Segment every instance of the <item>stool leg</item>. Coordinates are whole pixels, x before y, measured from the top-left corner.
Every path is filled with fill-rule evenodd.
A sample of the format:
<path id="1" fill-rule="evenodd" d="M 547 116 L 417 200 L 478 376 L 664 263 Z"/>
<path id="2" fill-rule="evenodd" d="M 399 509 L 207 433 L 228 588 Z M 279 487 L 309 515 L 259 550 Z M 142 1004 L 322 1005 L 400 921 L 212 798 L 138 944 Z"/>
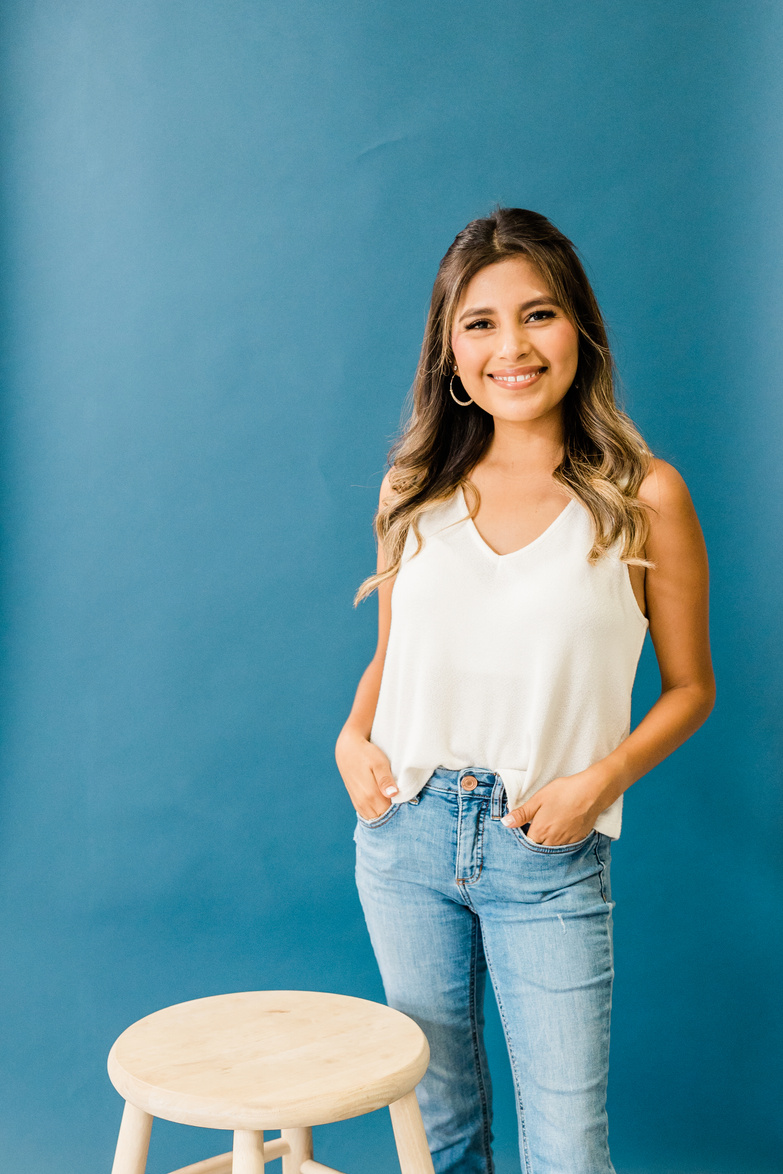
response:
<path id="1" fill-rule="evenodd" d="M 281 1137 L 290 1145 L 290 1153 L 283 1156 L 282 1163 L 282 1174 L 300 1174 L 303 1161 L 312 1160 L 313 1156 L 312 1130 L 306 1127 L 281 1130 Z"/>
<path id="2" fill-rule="evenodd" d="M 389 1107 L 400 1165 L 401 1174 L 435 1174 L 415 1091 L 412 1091 Z"/>
<path id="3" fill-rule="evenodd" d="M 144 1174 L 146 1166 L 151 1129 L 153 1117 L 126 1101 L 119 1133 L 112 1170 L 112 1174 Z"/>
<path id="4" fill-rule="evenodd" d="M 283 1174 L 299 1174 L 302 1169 L 302 1162 L 312 1160 L 312 1129 L 303 1128 L 301 1129 L 281 1129 L 281 1138 L 289 1143 L 291 1150 L 289 1154 L 283 1154 Z"/>
<path id="5" fill-rule="evenodd" d="M 263 1174 L 265 1164 L 264 1157 L 263 1131 L 235 1130 L 233 1136 L 233 1159 L 232 1174 Z"/>

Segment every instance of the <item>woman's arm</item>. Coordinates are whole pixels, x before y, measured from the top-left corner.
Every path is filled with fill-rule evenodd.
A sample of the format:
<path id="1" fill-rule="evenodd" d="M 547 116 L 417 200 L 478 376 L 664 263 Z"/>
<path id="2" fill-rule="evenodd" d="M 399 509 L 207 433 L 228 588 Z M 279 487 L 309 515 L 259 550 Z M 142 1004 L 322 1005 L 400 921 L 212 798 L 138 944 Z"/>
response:
<path id="1" fill-rule="evenodd" d="M 360 680 L 351 711 L 336 743 L 335 754 L 337 765 L 355 808 L 365 819 L 372 819 L 382 814 L 391 805 L 388 797 L 398 792 L 388 758 L 381 750 L 369 741 L 378 699 L 391 623 L 391 596 L 394 579 L 390 579 L 381 584 L 377 591 L 379 611 L 378 620 L 378 640 L 375 654 Z M 388 473 L 381 484 L 379 507 L 391 491 Z M 378 573 L 385 569 L 383 550 L 379 546 L 377 564 Z"/>
<path id="2" fill-rule="evenodd" d="M 710 653 L 708 617 L 708 560 L 703 536 L 690 495 L 681 475 L 669 463 L 656 459 L 638 494 L 650 507 L 650 532 L 645 555 L 657 565 L 646 570 L 645 587 L 649 628 L 661 675 L 661 695 L 636 728 L 608 756 L 578 774 L 552 780 L 503 821 L 516 828 L 530 822 L 528 835 L 534 842 L 552 844 L 575 842 L 588 834 L 598 814 L 691 736 L 705 722 L 715 702 L 715 682 Z"/>

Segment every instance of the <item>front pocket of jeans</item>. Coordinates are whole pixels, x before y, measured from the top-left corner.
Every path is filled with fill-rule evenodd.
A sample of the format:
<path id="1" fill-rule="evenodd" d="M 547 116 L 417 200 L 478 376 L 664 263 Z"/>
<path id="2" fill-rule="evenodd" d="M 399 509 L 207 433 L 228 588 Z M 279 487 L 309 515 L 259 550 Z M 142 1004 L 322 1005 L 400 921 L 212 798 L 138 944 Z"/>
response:
<path id="1" fill-rule="evenodd" d="M 392 818 L 400 808 L 401 804 L 396 804 L 392 803 L 389 808 L 378 817 L 369 821 L 363 817 L 357 812 L 357 821 L 363 827 L 370 829 L 374 829 L 382 826 Z"/>
<path id="2" fill-rule="evenodd" d="M 583 848 L 597 833 L 593 827 L 587 836 L 577 842 L 559 845 L 547 845 L 534 842 L 527 837 L 521 828 L 513 828 L 514 833 L 518 841 L 530 850 L 541 854 L 558 855 L 569 854 Z"/>

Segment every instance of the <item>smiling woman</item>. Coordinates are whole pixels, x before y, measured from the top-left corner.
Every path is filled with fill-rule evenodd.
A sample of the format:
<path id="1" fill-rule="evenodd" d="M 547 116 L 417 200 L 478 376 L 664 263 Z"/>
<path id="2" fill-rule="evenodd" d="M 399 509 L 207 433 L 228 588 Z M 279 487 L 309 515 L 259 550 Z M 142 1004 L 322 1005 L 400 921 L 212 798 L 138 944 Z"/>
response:
<path id="1" fill-rule="evenodd" d="M 539 213 L 504 208 L 460 232 L 438 270 L 414 390 L 414 409 L 381 488 L 376 524 L 379 546 L 376 572 L 358 589 L 357 600 L 378 589 L 379 642 L 336 746 L 337 763 L 357 812 L 357 884 L 389 1003 L 417 1020 L 428 1035 L 433 1059 L 418 1092 L 437 1174 L 492 1174 L 490 1083 L 482 1037 L 484 986 L 490 972 L 504 1023 L 517 1089 L 522 1170 L 541 1174 L 612 1174 L 605 1109 L 613 967 L 610 844 L 620 835 L 623 793 L 705 722 L 715 698 L 708 634 L 707 559 L 699 523 L 683 480 L 673 467 L 655 458 L 614 398 L 612 360 L 599 307 L 571 242 Z M 646 631 L 650 630 L 661 674 L 661 696 L 634 731 L 630 730 L 631 691 Z"/>
<path id="2" fill-rule="evenodd" d="M 491 414 L 494 404 L 503 404 L 490 394 L 496 387 L 514 392 L 532 387 L 548 376 L 545 394 L 552 406 L 558 404 L 574 380 L 579 359 L 578 331 L 548 291 L 543 289 L 540 275 L 524 257 L 516 255 L 476 273 L 463 295 L 464 300 L 481 302 L 494 295 L 495 305 L 470 306 L 457 317 L 452 334 L 452 347 L 455 358 L 455 371 L 475 402 Z M 515 397 L 506 401 L 507 410 L 517 409 L 516 418 L 523 419 L 535 411 L 540 400 Z M 519 347 L 523 333 L 529 345 Z M 518 364 L 520 355 L 530 361 Z"/>

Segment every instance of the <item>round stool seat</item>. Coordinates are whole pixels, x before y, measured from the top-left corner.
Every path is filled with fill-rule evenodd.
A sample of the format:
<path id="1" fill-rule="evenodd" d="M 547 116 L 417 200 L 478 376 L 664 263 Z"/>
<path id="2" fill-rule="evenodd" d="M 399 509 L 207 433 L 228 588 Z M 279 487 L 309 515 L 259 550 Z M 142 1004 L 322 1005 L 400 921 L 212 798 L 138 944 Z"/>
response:
<path id="1" fill-rule="evenodd" d="M 207 997 L 167 1007 L 139 1020 L 119 1036 L 109 1054 L 109 1078 L 124 1099 L 151 1116 L 207 1128 L 259 1131 L 318 1125 L 358 1116 L 397 1101 L 411 1091 L 425 1073 L 430 1053 L 424 1034 L 412 1020 L 392 1008 L 363 999 L 329 993 L 292 991 L 257 991 Z"/>

